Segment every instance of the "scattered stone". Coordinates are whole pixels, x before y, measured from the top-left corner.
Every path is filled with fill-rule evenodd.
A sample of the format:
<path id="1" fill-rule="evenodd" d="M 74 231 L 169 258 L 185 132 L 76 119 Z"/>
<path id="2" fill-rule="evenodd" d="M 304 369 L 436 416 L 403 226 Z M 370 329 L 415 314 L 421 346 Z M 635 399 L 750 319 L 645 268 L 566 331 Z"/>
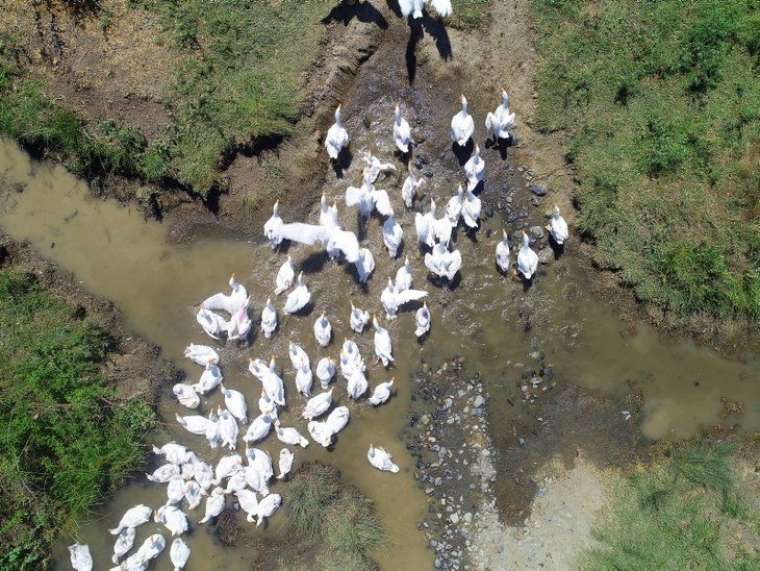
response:
<path id="1" fill-rule="evenodd" d="M 544 229 L 540 226 L 536 225 L 531 227 L 529 231 L 530 236 L 532 240 L 537 241 L 541 241 L 544 237 Z"/>
<path id="2" fill-rule="evenodd" d="M 532 184 L 531 186 L 530 184 L 530 190 L 534 195 L 542 197 L 547 195 L 547 188 L 544 186 L 536 184 Z"/>

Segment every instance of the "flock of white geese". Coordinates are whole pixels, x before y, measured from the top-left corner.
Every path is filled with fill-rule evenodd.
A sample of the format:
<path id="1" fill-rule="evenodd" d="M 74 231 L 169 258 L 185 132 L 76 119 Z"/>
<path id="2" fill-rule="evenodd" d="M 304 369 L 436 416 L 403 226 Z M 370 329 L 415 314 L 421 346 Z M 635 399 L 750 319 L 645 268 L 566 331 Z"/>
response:
<path id="1" fill-rule="evenodd" d="M 288 352 L 295 375 L 294 388 L 306 401 L 301 415 L 306 425 L 305 435 L 298 427 L 281 425 L 277 412 L 287 404 L 285 384 L 274 360 L 251 359 L 247 370 L 262 384 L 257 413 L 249 423 L 249 409 L 243 394 L 224 385 L 219 353 L 210 346 L 189 344 L 184 356 L 204 369 L 197 383 L 176 383 L 172 393 L 183 407 L 196 410 L 204 397 L 219 387 L 225 404 L 205 415 L 176 415 L 177 422 L 192 434 L 205 439 L 211 448 L 225 448 L 231 451 L 212 466 L 186 447 L 172 441 L 152 451 L 166 462 L 147 476 L 149 481 L 166 485 L 167 502 L 156 509 L 141 504 L 128 509 L 111 533 L 115 536 L 112 571 L 144 571 L 167 546 L 163 534 L 152 534 L 133 552 L 136 528 L 152 519 L 166 528 L 173 538 L 169 553 L 175 571 L 184 568 L 191 550 L 181 536 L 189 530 L 189 519 L 182 506 L 193 512 L 205 502 L 201 524 L 211 521 L 224 511 L 228 494 L 234 496 L 247 518 L 258 526 L 277 511 L 282 502 L 281 495 L 268 489 L 272 479 L 285 480 L 293 465 L 295 448 L 309 446 L 310 439 L 327 448 L 351 418 L 348 406 L 334 406 L 332 382 L 338 374 L 345 380 L 347 396 L 357 401 L 367 394 L 370 405 L 379 407 L 392 397 L 394 380 L 382 382 L 369 391 L 365 362 L 355 341 L 344 340 L 337 363 L 327 356 L 318 361 L 314 370 L 321 390 L 312 396 L 314 384 L 311 361 L 303 347 L 291 341 Z M 453 281 L 462 266 L 462 254 L 451 244 L 452 232 L 461 223 L 473 231 L 478 229 L 482 203 L 476 194 L 485 181 L 485 164 L 477 145 L 464 166 L 464 179 L 439 216 L 431 197 L 429 211 L 413 215 L 417 245 L 424 253 L 424 265 L 436 280 Z M 337 202 L 330 205 L 323 195 L 317 224 L 282 221 L 275 203 L 272 216 L 264 225 L 264 235 L 274 250 L 286 241 L 321 246 L 332 260 L 354 265 L 357 279 L 364 284 L 371 276 L 376 265 L 371 250 L 361 246 L 356 234 L 340 227 Z M 391 259 L 398 255 L 404 235 L 387 192 L 373 186 L 381 173 L 397 168 L 365 152 L 361 186 L 345 189 L 345 204 L 366 219 L 376 213 L 382 220 L 382 239 Z M 248 290 L 232 276 L 229 281 L 230 292 L 214 294 L 201 303 L 196 320 L 208 336 L 219 341 L 246 340 L 253 329 Z M 304 315 L 311 302 L 311 291 L 288 254 L 275 276 L 273 297 L 287 294 L 281 309 L 287 315 Z M 401 309 L 426 297 L 428 292 L 412 288 L 412 270 L 408 256 L 393 276 L 389 276 L 379 299 L 388 320 L 395 319 Z M 351 303 L 350 328 L 359 335 L 372 325 L 375 357 L 387 368 L 394 364 L 392 337 L 375 316 Z M 500 105 L 486 117 L 485 126 L 490 137 L 509 140 L 515 120 L 505 91 Z M 464 149 L 473 137 L 476 124 L 462 95 L 461 110 L 451 118 L 451 140 Z M 330 158 L 337 161 L 350 142 L 339 108 L 323 143 Z M 538 255 L 531 249 L 529 237 L 523 231 L 523 241 L 516 258 L 514 273 L 529 283 L 538 268 Z M 408 159 L 413 145 L 411 127 L 396 105 L 392 134 L 396 149 Z M 378 470 L 394 473 L 400 470 L 384 447 L 369 446 L 367 461 Z M 278 310 L 269 297 L 261 310 L 259 326 L 266 339 L 278 331 Z M 314 338 L 321 347 L 327 347 L 334 338 L 329 317 L 322 312 L 313 323 Z M 90 571 L 93 565 L 88 545 L 75 544 L 69 547 L 72 566 L 78 571 Z M 568 237 L 568 226 L 556 207 L 546 228 L 555 244 L 562 245 Z M 410 172 L 399 191 L 405 208 L 412 209 L 417 192 L 425 181 Z M 495 262 L 500 271 L 508 274 L 511 265 L 507 231 L 495 247 Z M 415 311 L 415 336 L 423 339 L 431 328 L 431 315 L 426 302 Z M 271 454 L 255 446 L 272 434 L 284 445 L 278 456 L 276 477 Z M 241 436 L 246 448 L 243 455 L 235 452 Z"/>

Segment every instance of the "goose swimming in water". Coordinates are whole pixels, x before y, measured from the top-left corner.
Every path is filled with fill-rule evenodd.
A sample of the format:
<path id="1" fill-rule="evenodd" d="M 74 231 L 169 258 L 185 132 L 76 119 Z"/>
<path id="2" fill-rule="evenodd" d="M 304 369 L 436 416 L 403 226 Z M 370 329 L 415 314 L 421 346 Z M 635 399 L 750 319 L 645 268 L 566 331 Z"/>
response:
<path id="1" fill-rule="evenodd" d="M 464 166 L 464 170 L 468 181 L 468 189 L 473 190 L 485 177 L 485 161 L 481 158 L 479 146 L 476 143 L 474 153 L 467 161 Z"/>
<path id="2" fill-rule="evenodd" d="M 382 361 L 384 367 L 388 367 L 390 363 L 394 362 L 392 351 L 391 339 L 387 329 L 381 327 L 375 316 L 373 319 L 373 327 L 375 331 L 374 336 L 374 345 L 375 351 L 378 361 Z"/>
<path id="3" fill-rule="evenodd" d="M 217 408 L 217 414 L 210 410 L 207 420 L 205 437 L 210 447 L 216 449 L 222 442 L 218 413 L 221 409 Z"/>
<path id="4" fill-rule="evenodd" d="M 233 493 L 243 489 L 248 485 L 248 481 L 244 468 L 235 472 L 229 477 L 226 489 L 225 490 L 225 494 Z"/>
<path id="5" fill-rule="evenodd" d="M 274 358 L 273 356 L 269 366 L 265 366 L 257 365 L 256 361 L 251 360 L 249 363 L 249 370 L 255 377 L 259 379 L 262 384 L 263 389 L 266 394 L 276 405 L 285 406 L 285 393 L 283 380 L 276 372 L 274 366 Z"/>
<path id="6" fill-rule="evenodd" d="M 275 295 L 279 295 L 288 289 L 292 286 L 295 278 L 295 271 L 290 254 L 288 255 L 285 262 L 284 262 L 279 269 L 275 279 Z"/>
<path id="7" fill-rule="evenodd" d="M 164 484 L 169 482 L 173 478 L 180 476 L 180 468 L 175 464 L 168 463 L 159 467 L 150 474 L 146 474 L 146 478 L 151 482 Z"/>
<path id="8" fill-rule="evenodd" d="M 139 504 L 127 510 L 123 515 L 116 528 L 110 529 L 109 532 L 112 535 L 118 535 L 124 528 L 135 528 L 149 521 L 153 511 L 150 507 L 143 504 Z"/>
<path id="9" fill-rule="evenodd" d="M 221 388 L 227 410 L 238 420 L 242 423 L 247 423 L 247 406 L 244 395 L 239 391 L 232 389 L 226 389 L 223 384 Z"/>
<path id="10" fill-rule="evenodd" d="M 273 422 L 273 418 L 265 414 L 262 414 L 253 419 L 242 439 L 247 443 L 254 443 L 264 439 L 270 433 Z"/>
<path id="11" fill-rule="evenodd" d="M 531 280 L 537 270 L 538 264 L 538 256 L 530 247 L 530 241 L 528 235 L 523 231 L 523 243 L 518 253 L 517 260 L 517 270 L 525 280 Z"/>
<path id="12" fill-rule="evenodd" d="M 412 141 L 410 125 L 402 115 L 399 105 L 396 105 L 394 118 L 393 133 L 394 142 L 399 151 L 405 154 L 409 152 L 409 147 Z"/>
<path id="13" fill-rule="evenodd" d="M 462 262 L 461 254 L 457 248 L 453 251 L 449 251 L 446 245 L 438 242 L 431 253 L 425 254 L 424 262 L 429 271 L 436 276 L 447 280 L 452 281 L 461 268 Z"/>
<path id="14" fill-rule="evenodd" d="M 481 211 L 481 202 L 480 198 L 474 195 L 470 188 L 465 191 L 461 214 L 464 224 L 470 228 L 478 228 Z"/>
<path id="15" fill-rule="evenodd" d="M 70 560 L 72 568 L 77 571 L 92 571 L 93 567 L 93 561 L 89 547 L 90 546 L 76 543 L 68 547 L 70 555 Z"/>
<path id="16" fill-rule="evenodd" d="M 361 334 L 368 323 L 370 318 L 369 312 L 363 310 L 354 306 L 353 302 L 351 302 L 351 306 L 350 325 L 351 329 L 357 333 Z"/>
<path id="17" fill-rule="evenodd" d="M 162 524 L 171 532 L 172 536 L 180 535 L 188 531 L 188 523 L 186 515 L 179 509 L 171 505 L 166 505 L 156 509 L 154 516 L 154 522 Z"/>
<path id="18" fill-rule="evenodd" d="M 184 480 L 179 476 L 171 479 L 168 483 L 166 489 L 167 498 L 166 505 L 174 505 L 180 503 L 184 498 Z"/>
<path id="19" fill-rule="evenodd" d="M 363 396 L 368 391 L 368 382 L 364 373 L 364 369 L 363 368 L 353 372 L 347 379 L 347 392 L 350 398 L 357 400 Z"/>
<path id="20" fill-rule="evenodd" d="M 205 492 L 200 484 L 196 480 L 191 480 L 184 483 L 184 497 L 187 502 L 189 511 L 197 508 L 200 504 L 202 500 L 202 496 L 205 495 Z"/>
<path id="21" fill-rule="evenodd" d="M 474 132 L 474 121 L 468 110 L 468 102 L 463 94 L 461 100 L 462 109 L 451 118 L 451 136 L 452 140 L 461 147 L 465 147 L 472 136 Z"/>
<path id="22" fill-rule="evenodd" d="M 296 286 L 288 295 L 286 301 L 283 311 L 288 314 L 294 314 L 303 309 L 310 302 L 311 294 L 303 280 L 303 272 L 300 272 L 297 279 Z"/>
<path id="23" fill-rule="evenodd" d="M 227 330 L 227 322 L 222 317 L 207 309 L 201 308 L 196 315 L 196 320 L 201 326 L 205 333 L 214 339 L 221 340 L 223 334 L 226 334 Z"/>
<path id="24" fill-rule="evenodd" d="M 418 177 L 410 171 L 403 184 L 401 192 L 403 201 L 407 209 L 412 209 L 414 198 L 418 189 L 426 182 L 424 178 Z"/>
<path id="25" fill-rule="evenodd" d="M 311 439 L 325 448 L 329 448 L 332 444 L 333 440 L 333 434 L 326 422 L 322 421 L 313 421 L 308 422 L 307 429 Z"/>
<path id="26" fill-rule="evenodd" d="M 255 447 L 246 449 L 246 455 L 248 459 L 249 466 L 253 467 L 260 475 L 263 482 L 268 482 L 274 475 L 271 455 L 266 451 Z"/>
<path id="27" fill-rule="evenodd" d="M 357 372 L 363 372 L 366 368 L 358 347 L 354 341 L 346 339 L 343 344 L 340 355 L 340 365 L 341 375 L 348 381 Z"/>
<path id="28" fill-rule="evenodd" d="M 384 243 L 391 258 L 396 258 L 403 239 L 403 230 L 396 220 L 394 215 L 392 213 L 384 222 L 382 230 Z"/>
<path id="29" fill-rule="evenodd" d="M 184 568 L 188 561 L 191 553 L 190 549 L 184 541 L 180 538 L 175 538 L 172 543 L 170 549 L 170 559 L 175 571 L 179 571 Z"/>
<path id="30" fill-rule="evenodd" d="M 568 226 L 567 223 L 561 215 L 558 207 L 555 204 L 550 221 L 546 228 L 556 244 L 562 247 L 569 236 Z"/>
<path id="31" fill-rule="evenodd" d="M 497 107 L 493 113 L 489 112 L 486 117 L 485 124 L 486 130 L 497 138 L 502 139 L 509 139 L 511 135 L 511 131 L 514 126 L 515 118 L 515 113 L 511 113 L 509 107 L 509 98 L 507 93 L 503 89 L 502 94 L 502 103 Z"/>
<path id="32" fill-rule="evenodd" d="M 384 449 L 380 447 L 374 447 L 371 443 L 367 455 L 367 457 L 369 462 L 372 466 L 381 471 L 386 471 L 394 473 L 399 472 L 399 467 L 394 463 L 393 463 L 391 455 Z"/>
<path id="33" fill-rule="evenodd" d="M 146 539 L 134 554 L 129 557 L 119 565 L 111 569 L 111 571 L 145 571 L 152 560 L 156 558 L 165 549 L 166 543 L 164 537 L 160 534 L 153 534 Z"/>
<path id="34" fill-rule="evenodd" d="M 248 306 L 250 299 L 249 297 L 245 304 L 238 309 L 232 316 L 229 322 L 227 322 L 226 326 L 227 339 L 230 341 L 246 339 L 252 327 L 252 322 L 248 314 Z"/>
<path id="35" fill-rule="evenodd" d="M 274 493 L 265 497 L 259 502 L 257 514 L 257 527 L 261 526 L 267 518 L 271 517 L 277 510 L 280 507 L 282 499 L 279 494 Z"/>
<path id="36" fill-rule="evenodd" d="M 198 365 L 205 367 L 209 361 L 217 365 L 220 359 L 217 351 L 210 347 L 203 345 L 195 345 L 191 343 L 184 351 L 184 356 L 190 359 Z"/>
<path id="37" fill-rule="evenodd" d="M 415 314 L 415 323 L 416 327 L 415 332 L 416 337 L 420 338 L 429 332 L 431 325 L 431 315 L 426 303 L 424 303 L 422 307 L 417 310 Z"/>
<path id="38" fill-rule="evenodd" d="M 384 382 L 377 385 L 373 391 L 372 395 L 369 397 L 368 402 L 374 406 L 379 406 L 387 402 L 391 395 L 392 388 L 394 383 L 394 379 L 389 380 L 391 381 Z"/>
<path id="39" fill-rule="evenodd" d="M 394 284 L 396 291 L 403 291 L 411 288 L 413 281 L 411 271 L 411 267 L 408 256 L 405 259 L 404 264 L 396 272 Z"/>
<path id="40" fill-rule="evenodd" d="M 338 406 L 328 416 L 325 421 L 327 425 L 330 429 L 333 435 L 335 435 L 342 431 L 348 423 L 350 418 L 350 412 L 347 406 Z"/>
<path id="41" fill-rule="evenodd" d="M 134 527 L 126 527 L 121 530 L 117 536 L 113 550 L 112 561 L 114 564 L 118 564 L 120 559 L 124 557 L 133 547 L 136 534 L 136 531 Z"/>
<path id="42" fill-rule="evenodd" d="M 267 298 L 266 303 L 263 308 L 261 314 L 261 321 L 260 326 L 265 338 L 269 339 L 276 330 L 278 322 L 277 317 L 277 313 L 275 308 L 271 301 L 271 298 Z"/>
<path id="43" fill-rule="evenodd" d="M 224 490 L 217 486 L 206 499 L 205 510 L 204 517 L 197 523 L 203 524 L 220 515 L 224 509 L 225 505 L 225 497 Z"/>
<path id="44" fill-rule="evenodd" d="M 191 386 L 194 391 L 200 395 L 204 395 L 218 386 L 223 381 L 223 376 L 219 367 L 215 364 L 209 361 L 206 365 L 206 367 L 199 380 L 199 381 Z"/>
<path id="45" fill-rule="evenodd" d="M 232 291 L 229 295 L 222 293 L 218 293 L 208 298 L 201 303 L 201 308 L 213 311 L 223 311 L 231 315 L 235 314 L 240 308 L 248 305 L 248 296 L 246 288 L 235 279 L 234 272 L 229 279 L 228 283 Z"/>
<path id="46" fill-rule="evenodd" d="M 230 412 L 225 409 L 219 415 L 219 432 L 223 446 L 225 446 L 231 450 L 235 449 L 239 432 L 239 428 L 236 420 Z"/>
<path id="47" fill-rule="evenodd" d="M 256 495 L 253 491 L 243 489 L 235 492 L 235 496 L 237 497 L 240 507 L 247 515 L 246 520 L 251 523 L 255 521 L 255 517 L 258 509 L 258 502 Z"/>
<path id="48" fill-rule="evenodd" d="M 295 382 L 297 391 L 305 397 L 309 398 L 313 380 L 312 372 L 308 364 L 300 365 L 296 370 L 296 375 Z"/>
<path id="49" fill-rule="evenodd" d="M 354 264 L 357 271 L 357 276 L 360 283 L 366 283 L 368 280 L 375 267 L 375 260 L 370 250 L 366 248 L 361 248 L 359 251 L 359 257 Z"/>
<path id="50" fill-rule="evenodd" d="M 316 375 L 320 383 L 321 389 L 327 389 L 336 371 L 336 366 L 334 361 L 327 357 L 323 357 L 317 364 L 316 371 Z"/>
<path id="51" fill-rule="evenodd" d="M 407 303 L 421 299 L 427 296 L 427 291 L 408 289 L 398 291 L 390 277 L 389 278 L 386 286 L 381 294 L 380 300 L 386 312 L 387 319 L 395 319 L 400 308 Z"/>
<path id="52" fill-rule="evenodd" d="M 193 390 L 192 386 L 184 383 L 178 383 L 173 386 L 172 391 L 174 395 L 180 403 L 187 408 L 194 409 L 198 407 L 200 403 L 200 399 L 197 393 Z"/>
<path id="53" fill-rule="evenodd" d="M 204 437 L 208 428 L 209 421 L 206 417 L 198 415 L 182 416 L 177 414 L 176 419 L 179 424 L 192 434 Z"/>
<path id="54" fill-rule="evenodd" d="M 329 344 L 332 334 L 332 328 L 330 323 L 323 312 L 317 320 L 315 320 L 313 328 L 315 338 L 320 346 L 325 347 Z"/>
<path id="55" fill-rule="evenodd" d="M 258 402 L 258 406 L 261 414 L 269 417 L 273 419 L 278 416 L 277 404 L 269 398 L 270 397 L 263 390 Z"/>
<path id="56" fill-rule="evenodd" d="M 278 212 L 279 203 L 278 201 L 273 204 L 273 214 L 267 221 L 264 226 L 264 235 L 273 250 L 282 243 L 283 238 L 281 234 L 281 228 L 283 225 L 283 221 Z"/>
<path id="57" fill-rule="evenodd" d="M 331 160 L 336 160 L 342 151 L 349 143 L 349 135 L 347 131 L 344 127 L 341 120 L 341 106 L 339 105 L 334 113 L 335 122 L 328 130 L 324 143 L 326 150 Z"/>
<path id="58" fill-rule="evenodd" d="M 508 272 L 510 265 L 510 258 L 509 260 L 510 250 L 508 240 L 508 236 L 506 230 L 503 230 L 503 237 L 496 247 L 496 263 L 501 272 L 505 273 Z"/>
<path id="59" fill-rule="evenodd" d="M 293 446 L 298 445 L 304 448 L 308 447 L 309 443 L 307 439 L 302 436 L 295 428 L 290 427 L 282 428 L 278 419 L 275 422 L 275 429 L 278 440 L 287 445 Z"/>
<path id="60" fill-rule="evenodd" d="M 332 403 L 332 395 L 333 389 L 319 394 L 308 400 L 302 415 L 302 417 L 307 420 L 313 420 L 328 411 Z"/>
<path id="61" fill-rule="evenodd" d="M 282 448 L 279 454 L 278 466 L 279 472 L 277 479 L 281 480 L 285 478 L 291 470 L 293 465 L 294 457 L 293 453 L 287 448 Z"/>
<path id="62" fill-rule="evenodd" d="M 242 468 L 242 457 L 238 454 L 231 454 L 220 458 L 215 468 L 215 478 L 212 485 L 219 485 L 222 481 L 224 479 L 230 476 Z"/>
<path id="63" fill-rule="evenodd" d="M 375 182 L 381 172 L 395 171 L 397 170 L 394 164 L 389 162 L 384 163 L 369 152 L 365 151 L 362 158 L 366 165 L 363 171 L 363 180 L 371 184 Z"/>

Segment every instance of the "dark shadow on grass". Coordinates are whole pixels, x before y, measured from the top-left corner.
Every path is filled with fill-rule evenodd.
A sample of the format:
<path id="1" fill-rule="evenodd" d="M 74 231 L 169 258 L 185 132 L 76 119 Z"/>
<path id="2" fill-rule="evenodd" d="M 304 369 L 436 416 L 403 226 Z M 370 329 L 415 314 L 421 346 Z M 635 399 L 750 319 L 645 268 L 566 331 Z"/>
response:
<path id="1" fill-rule="evenodd" d="M 359 1 L 351 4 L 345 0 L 341 0 L 320 23 L 327 24 L 334 22 L 339 22 L 346 26 L 355 18 L 361 22 L 375 24 L 380 28 L 384 30 L 388 28 L 388 23 L 380 12 L 368 1 Z"/>
<path id="2" fill-rule="evenodd" d="M 386 0 L 386 2 L 389 8 L 398 18 L 402 18 L 403 16 L 399 5 L 398 0 Z"/>
<path id="3" fill-rule="evenodd" d="M 410 20 L 410 35 L 406 50 L 405 58 L 407 70 L 407 73 L 410 85 L 414 83 L 416 77 L 417 67 L 417 62 L 416 49 L 424 34 L 422 26 L 417 20 Z"/>
<path id="4" fill-rule="evenodd" d="M 308 275 L 321 272 L 329 261 L 329 257 L 326 251 L 322 251 L 318 252 L 315 252 L 306 257 L 301 264 L 301 271 Z"/>
<path id="5" fill-rule="evenodd" d="M 336 176 L 339 179 L 343 178 L 345 172 L 350 166 L 353 156 L 348 146 L 342 149 L 336 159 L 330 161 Z"/>
<path id="6" fill-rule="evenodd" d="M 453 56 L 453 52 L 450 39 L 444 24 L 440 18 L 432 18 L 427 13 L 423 15 L 422 24 L 426 33 L 433 37 L 436 47 L 441 58 L 445 60 L 450 60 Z"/>

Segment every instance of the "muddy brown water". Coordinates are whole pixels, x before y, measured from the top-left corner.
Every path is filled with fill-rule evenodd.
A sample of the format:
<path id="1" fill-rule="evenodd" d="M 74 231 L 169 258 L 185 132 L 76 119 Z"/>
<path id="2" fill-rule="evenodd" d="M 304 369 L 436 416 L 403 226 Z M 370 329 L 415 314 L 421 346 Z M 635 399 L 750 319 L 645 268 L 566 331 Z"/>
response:
<path id="1" fill-rule="evenodd" d="M 642 322 L 633 330 L 616 315 L 614 308 L 589 294 L 588 277 L 571 252 L 542 270 L 531 289 L 496 272 L 492 255 L 505 221 L 496 212 L 471 239 L 460 231 L 455 239 L 464 259 L 460 285 L 454 289 L 428 283 L 421 255 L 414 245 L 413 214 L 405 211 L 399 196 L 405 168 L 396 160 L 401 176 L 379 180 L 377 187 L 388 189 L 405 232 L 405 253 L 412 260 L 415 287 L 428 290 L 434 325 L 430 337 L 421 345 L 414 338 L 413 312 L 403 312 L 393 323 L 381 318 L 392 334 L 396 366 L 387 371 L 374 363 L 371 333 L 353 335 L 348 326 L 349 302 L 383 315 L 378 295 L 402 260 L 390 260 L 382 243 L 380 221 L 368 221 L 363 245 L 373 252 L 377 266 L 366 290 L 358 285 L 345 266 L 322 262 L 315 249 L 296 245 L 287 250 L 297 265 L 304 264 L 314 307 L 307 317 L 280 317 L 280 328 L 271 341 L 257 333 L 250 347 L 231 344 L 221 349 L 225 384 L 243 392 L 254 411 L 261 387 L 246 371 L 248 358 L 275 355 L 287 386 L 289 410 L 282 415 L 284 425 L 306 430 L 299 416 L 304 402 L 296 395 L 286 347 L 291 340 L 304 345 L 314 364 L 324 354 L 337 359 L 343 338 L 355 338 L 368 364 L 370 387 L 394 376 L 398 393 L 379 410 L 346 399 L 344 380 L 337 381 L 336 401 L 351 408 L 351 421 L 331 452 L 313 443 L 306 450 L 296 449 L 296 464 L 313 458 L 338 466 L 345 479 L 373 499 L 388 532 L 388 544 L 373 554 L 383 569 L 419 569 L 432 567 L 432 558 L 416 525 L 426 510 L 425 498 L 414 482 L 412 460 L 399 436 L 407 422 L 414 373 L 423 359 L 434 365 L 455 354 L 461 355 L 469 371 L 479 371 L 492 387 L 507 383 L 515 387 L 522 366 L 530 367 L 530 352 L 542 350 L 558 375 L 607 394 L 622 395 L 633 387 L 643 392 L 643 417 L 631 419 L 631 431 L 638 425 L 652 439 L 688 437 L 719 420 L 722 397 L 745 402 L 745 413 L 737 420 L 742 430 L 760 429 L 760 364 L 754 355 L 736 362 L 684 340 L 666 339 Z M 45 256 L 76 275 L 84 288 L 116 302 L 133 331 L 160 345 L 165 356 L 176 361 L 192 381 L 202 371 L 182 358 L 183 348 L 190 342 L 214 345 L 195 324 L 195 306 L 208 295 L 224 290 L 230 273 L 235 272 L 251 294 L 256 318 L 272 289 L 275 272 L 286 256 L 261 243 L 230 239 L 200 239 L 178 246 L 167 241 L 167 225 L 145 220 L 136 209 L 91 197 L 85 185 L 59 166 L 33 162 L 11 142 L 0 141 L 0 226 L 14 238 L 28 240 Z M 359 151 L 366 147 L 385 159 L 392 156 L 390 129 L 394 97 L 404 100 L 408 114 L 435 103 L 437 95 L 423 89 L 406 91 L 392 74 L 387 74 L 375 93 L 355 93 L 345 108 L 355 158 L 342 179 L 329 173 L 324 190 L 330 199 L 341 197 L 348 183 L 358 184 L 361 170 Z M 126 508 L 140 502 L 156 507 L 164 502 L 164 487 L 138 479 L 117 494 L 74 534 L 91 547 L 98 569 L 109 566 L 113 538 L 106 533 Z M 431 175 L 421 194 L 443 204 L 455 190 L 458 165 L 449 151 L 445 133 L 453 105 L 431 111 L 426 143 L 419 146 Z M 252 556 L 244 538 L 235 549 L 218 544 L 210 526 L 194 526 L 187 540 L 193 551 L 187 569 L 250 569 Z M 203 439 L 185 433 L 174 421 L 175 412 L 186 413 L 171 397 L 167 386 L 159 410 L 165 425 L 154 437 L 158 444 L 174 438 L 211 462 L 224 453 L 210 450 Z M 493 150 L 485 150 L 490 175 L 483 201 L 495 203 L 496 188 L 514 188 L 514 209 L 530 207 L 524 185 Z M 402 469 L 395 475 L 376 472 L 365 460 L 369 443 L 386 446 Z M 325 350 L 317 347 L 312 334 L 313 321 L 324 309 L 333 324 L 333 341 Z M 263 529 L 243 528 L 249 537 L 284 534 L 284 508 Z M 533 208 L 528 219 L 505 225 L 510 231 L 541 220 L 540 212 Z M 339 202 L 343 226 L 356 229 L 356 216 Z M 217 390 L 202 402 L 204 413 L 223 402 Z M 262 446 L 276 456 L 282 446 L 271 434 Z M 155 569 L 170 569 L 168 550 L 157 560 Z M 138 541 L 159 528 L 152 524 L 139 528 Z M 67 555 L 59 545 L 56 558 L 67 568 Z M 203 517 L 201 508 L 190 515 L 193 522 Z M 282 491 L 288 483 L 275 483 L 272 491 Z M 294 220 L 288 212 L 280 212 L 286 221 Z M 308 217 L 316 223 L 317 208 Z M 285 299 L 276 298 L 278 310 Z"/>

